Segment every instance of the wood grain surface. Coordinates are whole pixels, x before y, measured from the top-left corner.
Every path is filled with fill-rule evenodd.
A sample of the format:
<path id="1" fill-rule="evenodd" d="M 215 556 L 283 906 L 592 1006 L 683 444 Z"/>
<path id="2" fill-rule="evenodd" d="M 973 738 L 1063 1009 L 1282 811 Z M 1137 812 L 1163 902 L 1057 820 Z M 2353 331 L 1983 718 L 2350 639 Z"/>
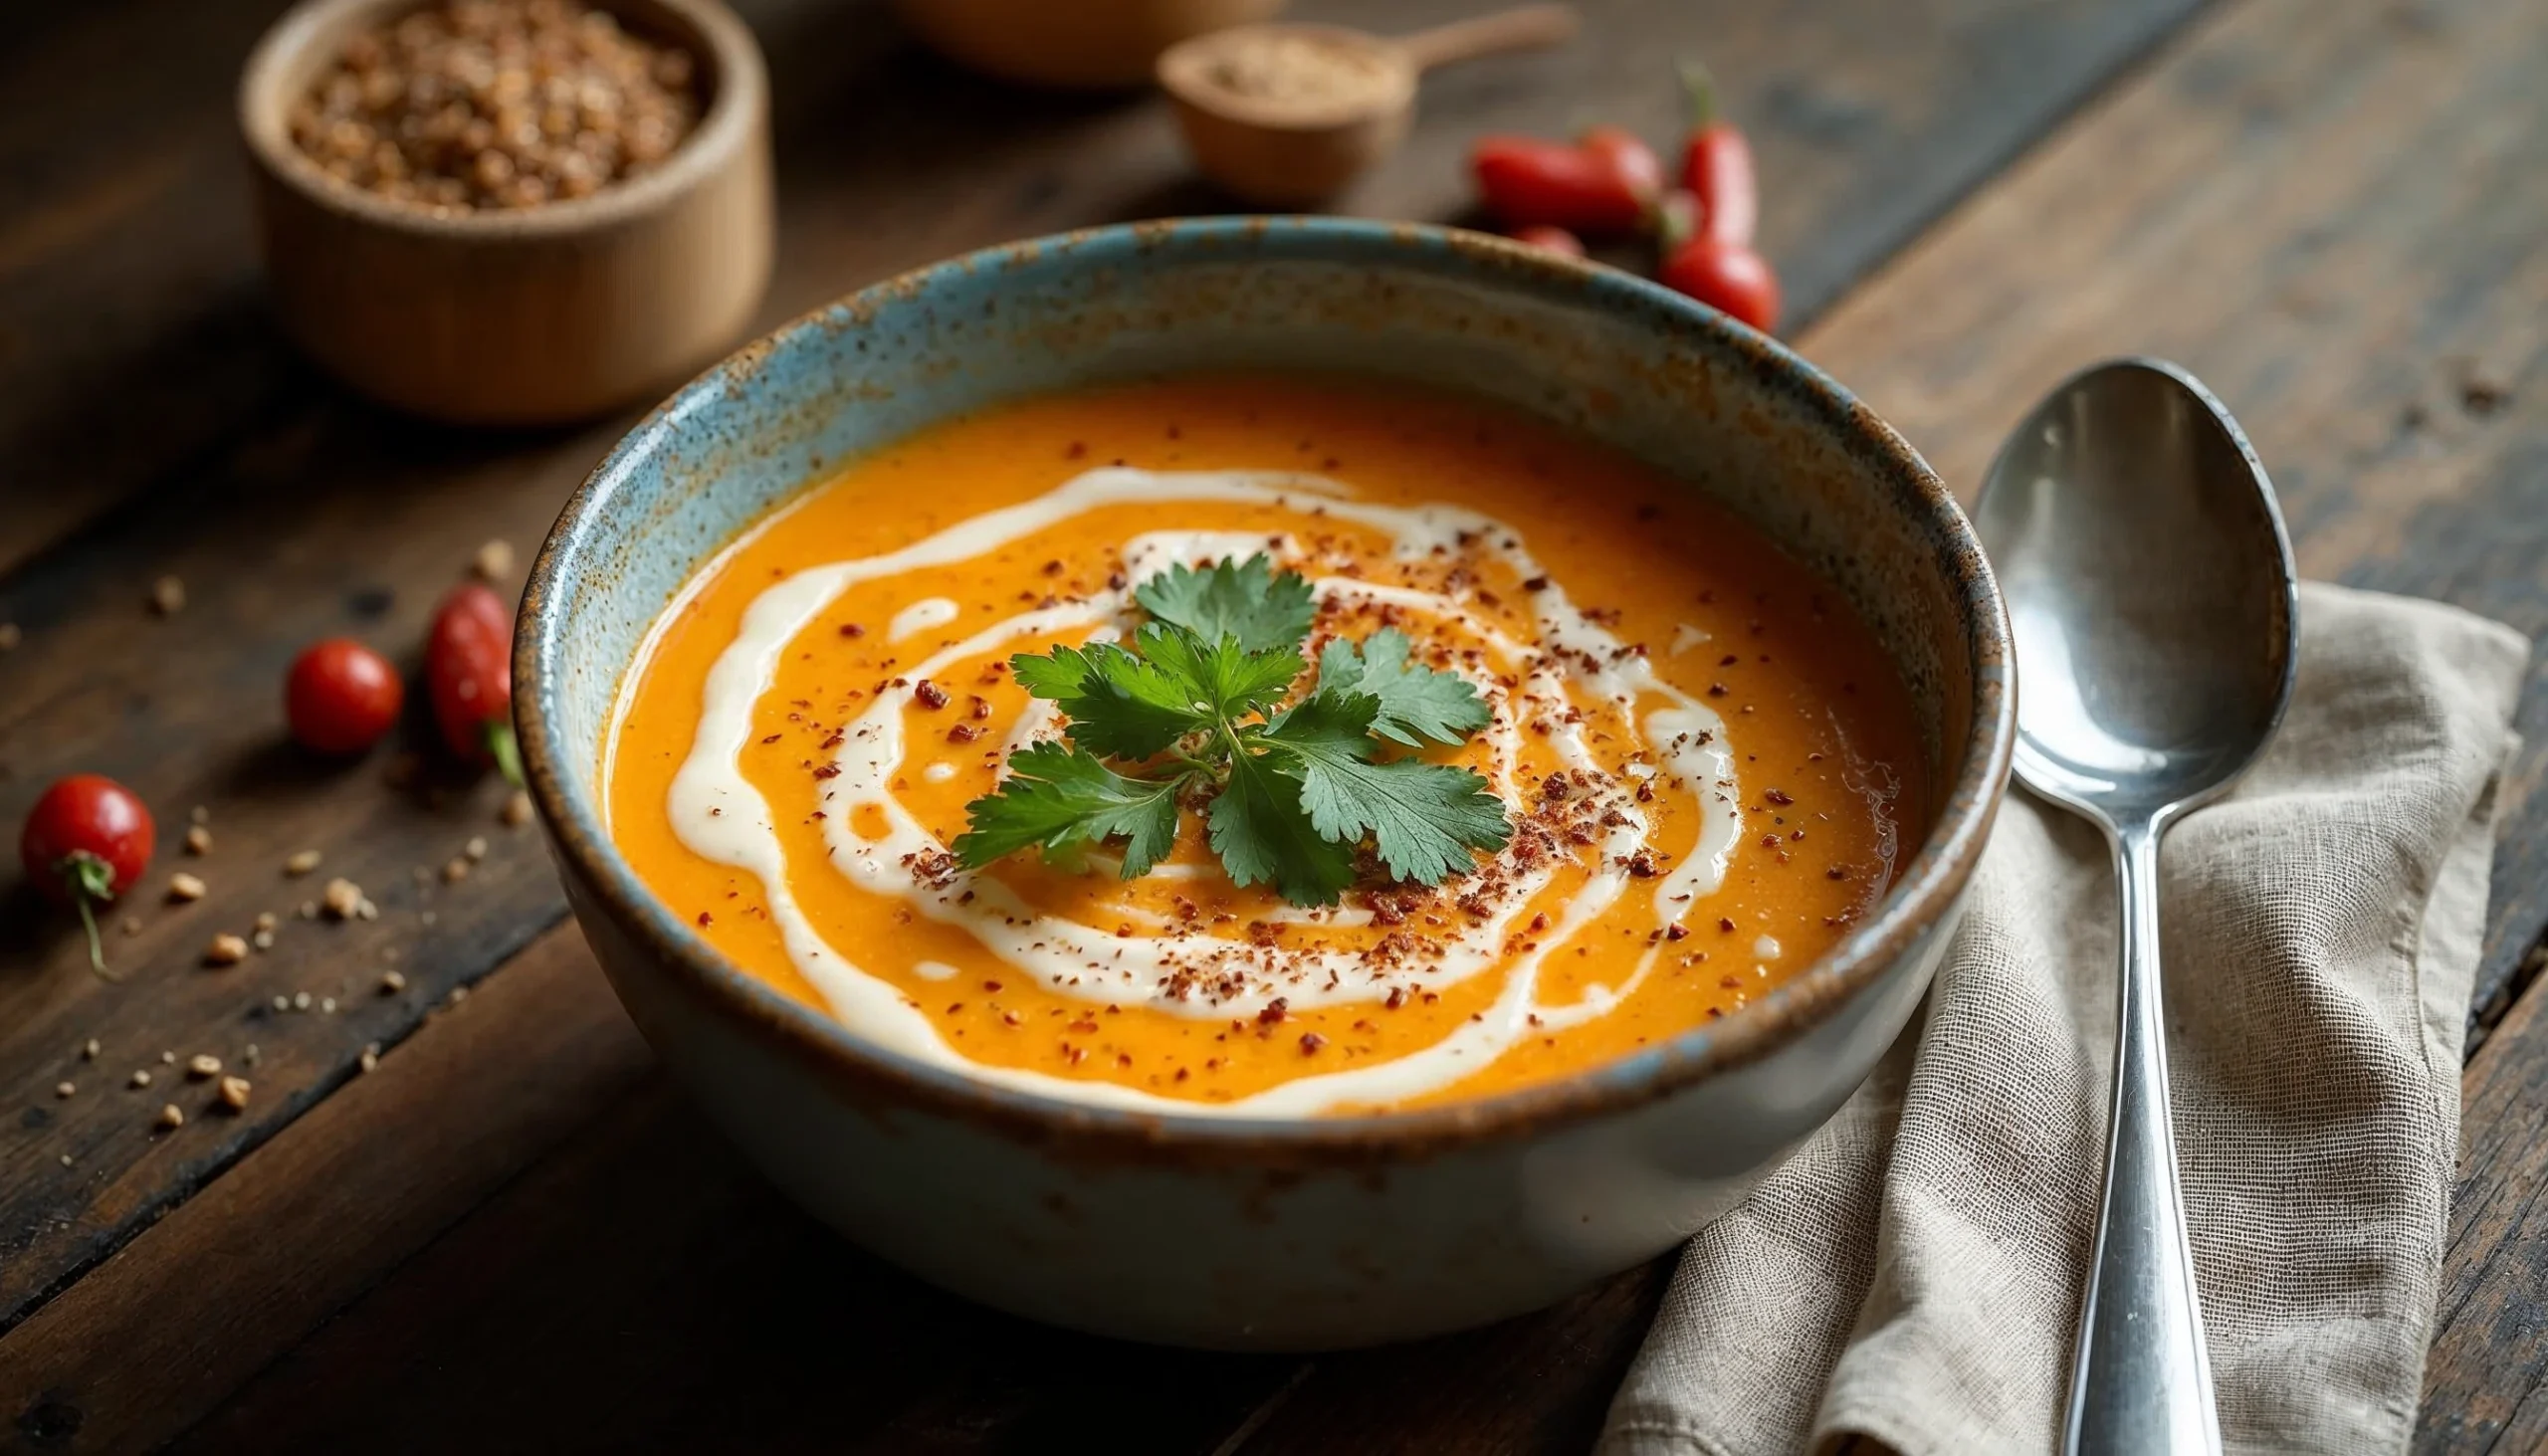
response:
<path id="1" fill-rule="evenodd" d="M 1448 1342 L 1303 1362 L 1140 1351 L 1001 1320 L 918 1286 L 816 1228 L 749 1173 L 651 1067 L 569 930 L 534 845 L 494 825 L 491 784 L 381 791 L 379 762 L 327 774 L 277 748 L 276 681 L 302 639 L 341 629 L 404 644 L 481 538 L 530 542 L 610 433 L 453 437 L 352 405 L 278 349 L 259 315 L 234 191 L 204 184 L 200 131 L 265 6 L 202 0 L 56 15 L 0 71 L 95 121 L 88 167 L 53 164 L 31 126 L 0 119 L 0 170 L 37 202 L 0 226 L 1 488 L 74 481 L 0 517 L 0 615 L 28 632 L 0 669 L 0 815 L 71 766 L 106 768 L 144 789 L 171 838 L 190 802 L 211 806 L 216 852 L 199 866 L 215 893 L 191 908 L 138 904 L 142 934 L 110 941 L 130 985 L 89 979 L 60 924 L 19 898 L 0 913 L 0 1087 L 26 1110 L 1 1140 L 0 1364 L 0 1450 L 808 1448 L 968 1452 L 1060 1450 L 1101 1411 L 1130 1452 L 1581 1450 L 1662 1288 L 1657 1265 L 1540 1315 Z M 1597 5 L 1586 45 L 1444 74 L 1409 149 L 1349 201 L 1357 212 L 1443 217 L 1459 207 L 1458 147 L 1484 126 L 1559 129 L 1598 108 L 1666 135 L 1670 98 L 1647 74 L 1683 46 L 1714 61 L 1764 150 L 1770 247 L 1815 324 L 1803 343 L 1963 484 L 2033 395 L 2067 369 L 2114 351 L 2165 351 L 2203 372 L 2248 425 L 2280 485 L 2310 574 L 2441 597 L 2548 633 L 2548 0 L 2421 0 L 2358 6 L 2229 0 L 2117 87 L 2097 92 L 2191 7 L 1821 1 L 1810 5 Z M 777 71 L 783 209 L 776 314 L 927 257 L 1056 226 L 1216 206 L 1182 178 L 1163 115 L 1146 103 L 1016 97 L 944 71 L 861 6 L 750 6 Z M 2548 1435 L 2537 1314 L 2548 1291 L 2540 1112 L 2548 1017 L 2523 1001 L 2469 1066 L 2466 1144 L 2422 1444 L 2438 1451 L 2527 1450 Z M 2548 687 L 2534 671 L 2505 815 L 2484 978 L 2499 1015 L 2548 923 Z M 288 921 L 274 950 L 231 972 L 193 964 L 202 936 L 304 893 L 278 866 L 306 842 L 373 891 L 382 920 L 341 927 Z M 233 1055 L 254 1039 L 262 1060 L 250 1116 L 146 1133 L 163 1091 L 120 1086 L 160 1049 Z M 123 66 L 167 69 L 166 101 L 106 106 L 64 73 L 109 52 L 113 17 L 160 17 L 182 37 Z M 184 575 L 191 604 L 165 621 L 142 611 L 151 578 Z M 469 879 L 417 881 L 479 833 L 493 849 Z M 271 995 L 339 985 L 339 1011 L 274 1012 Z M 1969 199 L 1964 195 L 2092 93 L 2087 109 Z M 112 430 L 105 379 L 151 428 Z M 392 1044 L 376 1074 L 352 1071 L 370 1040 Z M 1404 29 L 1468 7 L 1408 5 Z M 376 991 L 390 949 L 409 988 Z"/>
<path id="2" fill-rule="evenodd" d="M 351 632 L 407 660 L 434 602 L 489 537 L 528 551 L 624 421 L 563 432 L 457 432 L 399 418 L 346 396 L 290 355 L 263 312 L 229 116 L 231 83 L 273 0 L 120 0 L 59 12 L 0 58 L 0 170 L 29 205 L 0 212 L 0 613 L 24 638 L 0 663 L 0 822 L 15 823 L 45 782 L 82 768 L 118 776 L 158 809 L 166 849 L 109 947 L 126 985 L 87 976 L 72 926 L 13 884 L 0 897 L 0 1096 L 19 1108 L 0 1145 L 0 1331 L 346 1081 L 366 1044 L 394 1042 L 450 990 L 480 979 L 565 913 L 532 837 L 496 826 L 497 785 L 444 780 L 384 793 L 382 763 L 319 765 L 282 741 L 278 684 L 292 653 L 318 636 Z M 2185 14 L 2193 0 L 2044 4 L 2026 0 L 1810 0 L 1769 17 L 1733 0 L 1614 0 L 1568 50 L 1453 68 L 1429 84 L 1410 144 L 1346 201 L 1360 212 L 1427 218 L 1459 209 L 1465 141 L 1488 126 L 1561 129 L 1603 112 L 1667 137 L 1678 105 L 1667 58 L 1705 53 L 1776 175 L 1764 226 L 1802 312 L 1815 309 Z M 1185 175 L 1164 105 L 1148 98 L 1064 98 L 1005 91 L 925 58 L 877 6 L 842 0 L 766 0 L 745 7 L 771 60 L 783 218 L 772 320 L 906 266 L 1025 234 L 1223 205 Z M 206 1116 L 201 1087 L 169 1087 L 161 1052 L 241 1061 L 255 1044 L 257 1092 L 245 1117 Z M 284 918 L 273 949 L 219 972 L 198 963 L 214 932 L 245 933 L 261 911 Z M 368 891 L 381 919 L 341 926 L 292 918 L 334 875 Z M 1407 30 L 1470 9 L 1462 0 L 1426 0 L 1364 19 Z M 199 863 L 174 852 L 189 806 L 209 809 L 215 851 Z M 480 835 L 494 852 L 469 880 L 446 886 L 438 869 Z M 165 905 L 159 887 L 180 867 L 210 884 L 202 903 Z M 186 609 L 162 619 L 143 605 L 162 575 L 185 583 Z M 311 847 L 327 861 L 309 882 L 284 878 L 285 857 Z M 157 1135 L 151 1123 L 172 1090 L 189 1123 Z M 275 1012 L 272 998 L 306 992 L 314 1010 Z"/>

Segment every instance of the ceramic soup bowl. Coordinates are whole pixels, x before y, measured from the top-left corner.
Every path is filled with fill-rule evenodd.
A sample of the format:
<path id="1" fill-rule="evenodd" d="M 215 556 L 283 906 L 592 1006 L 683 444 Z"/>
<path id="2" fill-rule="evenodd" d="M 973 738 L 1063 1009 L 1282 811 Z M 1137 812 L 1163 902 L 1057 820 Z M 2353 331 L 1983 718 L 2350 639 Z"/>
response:
<path id="1" fill-rule="evenodd" d="M 1544 1305 L 1666 1250 L 1736 1202 L 1849 1096 L 1908 1021 L 1950 935 L 2009 771 L 2014 711 L 2006 614 L 1975 538 L 1938 477 L 1876 416 L 1781 345 L 1630 275 L 1448 229 L 1324 219 L 1221 219 L 1133 225 L 1016 244 L 914 272 L 854 295 L 753 343 L 674 396 L 617 446 L 566 507 L 529 582 L 516 652 L 519 724 L 534 792 L 576 913 L 618 995 L 658 1053 L 773 1181 L 860 1244 L 951 1290 L 1040 1321 L 1142 1340 L 1206 1347 L 1309 1350 L 1400 1340 L 1477 1325 Z M 999 1089 L 884 1051 L 728 964 L 643 886 L 604 828 L 599 752 L 622 678 L 675 593 L 739 530 L 841 461 L 945 417 L 1021 394 L 1205 367 L 1359 371 L 1451 387 L 1578 429 L 1661 467 L 1759 526 L 1855 606 L 1902 671 L 1917 708 L 1937 810 L 1879 905 L 1822 960 L 1733 1016 L 1565 1081 L 1431 1110 L 1286 1121 L 1134 1114 Z"/>

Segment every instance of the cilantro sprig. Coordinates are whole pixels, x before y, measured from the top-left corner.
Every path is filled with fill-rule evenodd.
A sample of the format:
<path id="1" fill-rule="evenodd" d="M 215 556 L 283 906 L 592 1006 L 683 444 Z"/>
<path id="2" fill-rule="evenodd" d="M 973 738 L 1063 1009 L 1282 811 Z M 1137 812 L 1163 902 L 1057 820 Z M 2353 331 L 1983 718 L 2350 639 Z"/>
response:
<path id="1" fill-rule="evenodd" d="M 1183 804 L 1202 803 L 1208 842 L 1235 885 L 1268 884 L 1297 906 L 1333 905 L 1354 879 L 1356 851 L 1368 843 L 1390 877 L 1431 886 L 1474 866 L 1474 852 L 1501 849 L 1511 834 L 1504 806 L 1481 776 L 1466 768 L 1397 755 L 1395 750 L 1459 744 L 1490 722 L 1489 711 L 1467 680 L 1412 661 L 1407 636 L 1385 627 L 1359 644 L 1337 639 L 1319 654 L 1314 688 L 1283 708 L 1308 665 L 1303 653 L 1315 612 L 1310 582 L 1261 554 L 1199 570 L 1178 565 L 1144 582 L 1135 597 L 1151 618 L 1128 643 L 1095 643 L 1012 658 L 1017 682 L 1066 717 L 1066 741 L 1033 743 L 1013 753 L 999 789 L 968 804 L 969 827 L 951 847 L 960 863 L 974 869 L 1033 846 L 1050 862 L 1069 864 L 1097 843 L 1121 842 L 1125 880 L 1148 874 L 1173 845 Z"/>

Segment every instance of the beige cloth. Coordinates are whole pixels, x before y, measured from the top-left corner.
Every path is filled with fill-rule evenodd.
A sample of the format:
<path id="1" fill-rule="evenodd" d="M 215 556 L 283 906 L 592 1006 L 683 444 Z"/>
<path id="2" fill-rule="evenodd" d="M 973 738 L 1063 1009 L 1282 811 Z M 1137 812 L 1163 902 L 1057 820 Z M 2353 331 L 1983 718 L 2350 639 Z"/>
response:
<path id="1" fill-rule="evenodd" d="M 2414 1425 L 2456 1150 L 2460 1048 L 2487 894 L 2494 795 L 2528 644 L 2508 629 L 2447 607 L 2315 585 L 2303 587 L 2298 692 L 2276 743 L 2231 796 L 2179 824 L 2163 846 L 2163 953 L 2176 1124 L 2223 1427 L 2232 1451 L 2398 1452 Z M 2115 1012 L 2115 885 L 2097 832 L 2013 788 L 1924 1014 L 1857 1096 L 1746 1202 L 1688 1245 L 1659 1318 L 1612 1408 L 1598 1456 L 1767 1456 L 1868 1436 L 1914 1456 L 2046 1452 L 2055 1446 L 2100 1182 Z"/>

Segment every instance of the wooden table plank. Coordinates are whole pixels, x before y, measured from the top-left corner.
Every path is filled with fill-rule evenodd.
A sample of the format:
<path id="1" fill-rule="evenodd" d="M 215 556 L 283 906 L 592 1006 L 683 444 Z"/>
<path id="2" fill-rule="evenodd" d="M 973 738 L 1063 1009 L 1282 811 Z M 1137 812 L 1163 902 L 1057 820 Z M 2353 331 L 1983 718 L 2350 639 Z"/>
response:
<path id="1" fill-rule="evenodd" d="M 2463 1144 L 2425 1394 L 2415 1447 L 2424 1456 L 2532 1451 L 2548 1447 L 2548 994 L 2525 995 L 2468 1067 L 2463 1090 Z"/>
<path id="2" fill-rule="evenodd" d="M 2530 309 L 2506 320 L 2460 305 L 2464 283 L 2401 266 L 2442 246 L 2446 230 L 2507 237 L 2499 208 L 2539 215 L 2543 201 L 2506 182 L 2504 158 L 2529 155 L 2548 134 L 2548 119 L 2507 92 L 2538 65 L 2537 7 L 2435 9 L 2400 44 L 2395 15 L 2354 16 L 2339 24 L 2297 0 L 2254 0 L 2215 21 L 1956 218 L 1807 338 L 1808 348 L 1859 382 L 1951 468 L 1975 469 L 2000 428 L 2041 381 L 2099 351 L 2153 342 L 2195 359 L 2241 403 L 2290 491 L 2304 550 L 2322 570 L 2451 592 L 2519 617 L 2523 596 L 2493 579 L 2488 531 L 2521 542 L 2540 519 L 2485 506 L 2526 500 L 2541 420 Z M 2548 1060 L 2537 1005 L 2527 1005 L 2469 1073 L 2470 1165 L 2461 1190 L 2427 1440 L 2474 1450 L 2540 1416 L 2537 1371 L 2503 1360 L 2505 1344 L 2534 1348 L 2541 1266 L 2534 1070 Z M 1644 1315 L 1639 1302 L 1604 1290 L 1546 1328 L 1318 1362 L 1248 1435 L 1246 1450 L 1332 1449 L 1343 1438 L 1385 1449 L 1565 1448 L 1590 1429 L 1583 1383 L 1544 1399 L 1520 1373 L 1573 1339 L 1623 1351 Z M 441 1307 L 403 1274 L 263 1382 L 250 1398 L 265 1411 L 327 1401 L 339 1382 L 405 1349 L 396 1332 Z M 2446 350 L 2506 346 L 2515 395 L 2486 413 L 2451 395 Z M 2427 489 L 2404 502 L 2378 471 L 2396 470 L 2381 432 L 2419 395 L 2427 415 L 2414 446 Z M 492 1204 L 471 1247 L 493 1249 L 541 1225 Z M 2447 189 L 2455 212 L 2400 171 L 2412 156 L 2437 175 L 2492 178 Z M 2531 300 L 2533 259 L 2513 253 L 2498 272 L 2499 297 Z M 2366 133 L 2405 127 L 2394 164 L 2357 166 Z M 2240 311 L 2295 287 L 2341 301 L 2324 309 Z M 2278 371 L 2243 336 L 2257 328 L 2311 369 Z M 2533 828 L 2520 777 L 2507 794 L 2512 846 Z M 2518 899 L 2497 918 L 2499 940 L 2536 932 Z M 2370 204 L 2386 189 L 2432 211 L 2400 215 Z M 2135 156 L 2164 164 L 2157 181 L 2133 182 Z M 1410 1384 L 1423 1393 L 1408 1416 L 1390 1392 Z M 352 1409 L 312 1430 L 358 1429 Z M 2373 528 L 2351 535 L 2352 511 L 2372 513 Z M 2343 286 L 2356 267 L 2381 290 Z M 2453 88 L 2465 101 L 2425 110 Z M 233 1431 L 227 1411 L 203 1435 Z M 2437 501 L 2466 514 L 2451 527 Z M 2401 338 L 2428 352 L 2400 358 Z"/>
<path id="3" fill-rule="evenodd" d="M 0 173 L 20 205 L 0 211 L 0 613 L 26 636 L 0 663 L 0 820 L 16 822 L 43 782 L 79 768 L 114 773 L 157 806 L 165 844 L 152 884 L 185 867 L 212 883 L 208 900 L 182 909 L 134 897 L 138 935 L 109 938 L 126 986 L 89 978 L 67 923 L 20 890 L 0 904 L 0 1093 L 21 1108 L 0 1138 L 0 1331 L 347 1080 L 365 1044 L 397 1041 L 429 1008 L 558 922 L 563 906 L 531 838 L 496 829 L 492 783 L 382 793 L 379 761 L 337 770 L 312 764 L 280 742 L 279 676 L 302 642 L 343 631 L 400 649 L 482 538 L 507 536 L 526 550 L 620 424 L 537 434 L 451 433 L 379 412 L 318 380 L 275 338 L 260 302 L 227 118 L 234 65 L 277 0 L 115 0 L 59 14 L 0 54 L 0 86 L 29 104 L 0 116 Z M 1660 137 L 1671 131 L 1670 54 L 1701 50 L 1716 64 L 1773 176 L 1766 236 L 1809 312 L 2193 7 L 2196 1 L 1808 0 L 1768 18 L 1736 0 L 1609 0 L 1571 50 L 1466 67 L 1428 86 L 1424 119 L 1405 150 L 1347 200 L 1361 212 L 1431 217 L 1459 206 L 1465 139 L 1490 125 L 1559 128 L 1603 109 Z M 1009 237 L 1116 218 L 1218 206 L 1185 176 L 1167 117 L 1153 101 L 1020 95 L 926 61 L 875 4 L 761 0 L 745 6 L 773 60 L 784 207 L 773 318 L 899 268 Z M 154 1136 L 149 1122 L 171 1091 L 159 1052 L 242 1060 L 255 1043 L 257 1095 L 246 1118 L 207 1116 L 201 1086 L 176 1088 L 188 1125 Z M 290 919 L 317 884 L 284 879 L 283 857 L 307 846 L 370 891 L 382 919 L 343 927 Z M 276 947 L 227 972 L 196 963 L 214 930 L 243 932 L 261 910 L 286 916 Z M 216 851 L 194 864 L 173 849 L 188 805 L 210 806 Z M 445 887 L 432 871 L 482 834 L 494 853 L 466 883 Z M 158 621 L 141 604 L 160 574 L 186 581 L 187 610 Z M 1465 0 L 1423 0 L 1381 18 L 1404 29 L 1474 8 Z M 306 992 L 335 1011 L 274 1012 L 271 997 Z M 392 953 L 406 989 L 376 993 Z"/>
<path id="4" fill-rule="evenodd" d="M 2304 574 L 2454 602 L 2538 636 L 2548 633 L 2548 252 L 2537 247 L 2548 193 L 2548 0 L 2448 0 L 2328 8 L 2296 0 L 2257 0 L 2213 13 L 2143 81 L 2111 96 L 1832 312 L 1807 341 L 1808 351 L 1891 420 L 1968 496 L 2003 431 L 2058 376 L 2106 354 L 2150 351 L 2190 364 L 2240 416 L 2279 489 Z M 2477 1006 L 2497 1001 L 2548 924 L 2548 662 L 2535 654 L 2516 723 L 2527 743 L 2507 779 Z"/>

